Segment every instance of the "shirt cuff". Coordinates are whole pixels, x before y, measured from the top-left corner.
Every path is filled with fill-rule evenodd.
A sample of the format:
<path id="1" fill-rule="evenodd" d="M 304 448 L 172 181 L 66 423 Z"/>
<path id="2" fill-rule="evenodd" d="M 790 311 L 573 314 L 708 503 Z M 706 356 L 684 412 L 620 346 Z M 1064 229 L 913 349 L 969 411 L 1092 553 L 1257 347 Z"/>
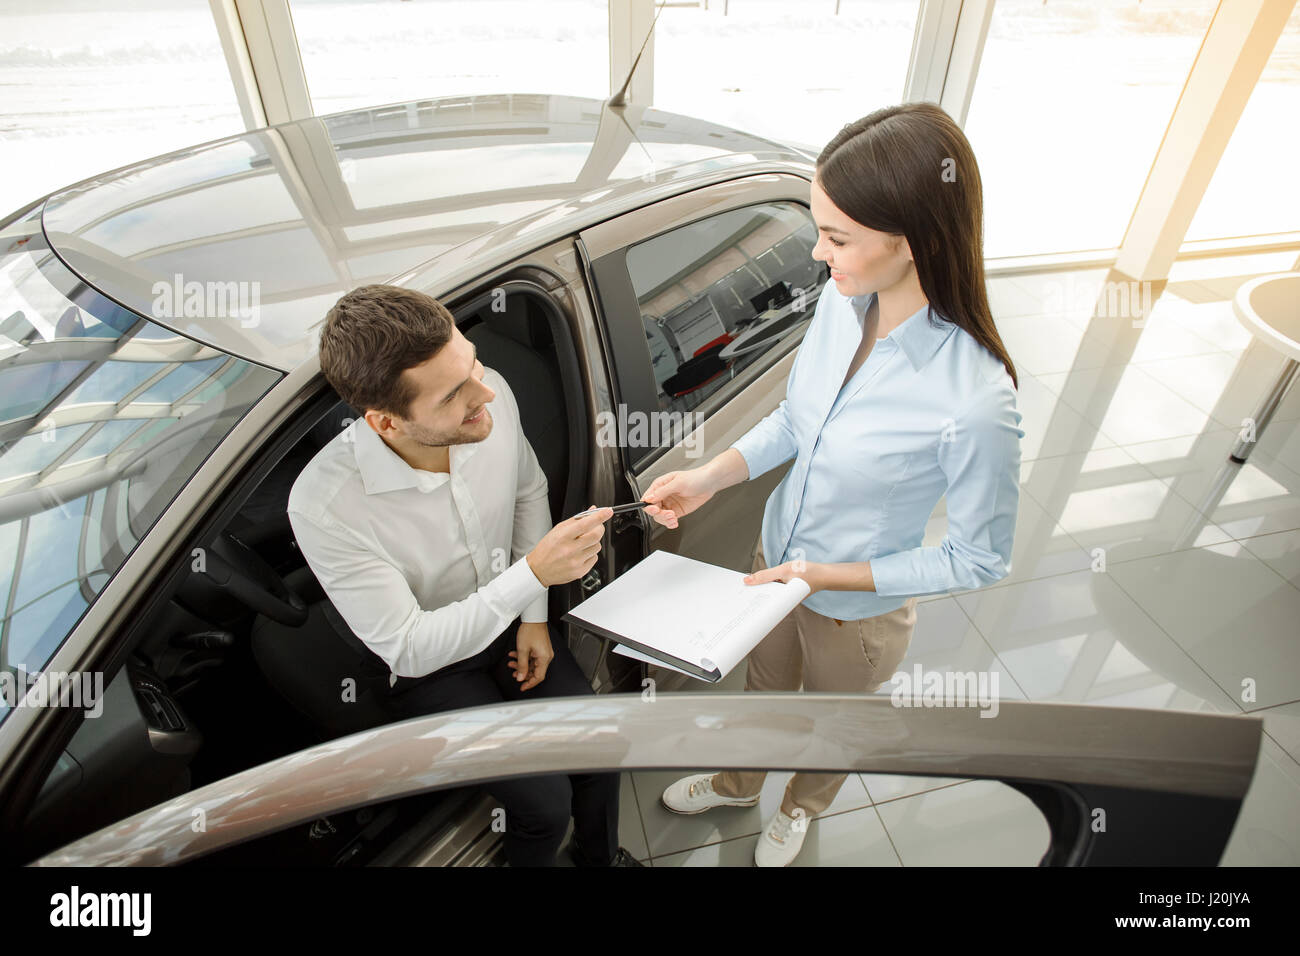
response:
<path id="1" fill-rule="evenodd" d="M 546 623 L 548 619 L 548 605 L 545 589 L 542 596 L 535 599 L 527 605 L 521 613 L 520 618 L 523 623 Z"/>
<path id="2" fill-rule="evenodd" d="M 877 594 L 883 597 L 909 597 L 915 595 L 930 593 L 928 582 L 918 580 L 919 570 L 917 566 L 916 556 L 911 550 L 874 557 L 869 560 L 874 588 Z"/>
<path id="3" fill-rule="evenodd" d="M 545 602 L 547 588 L 538 580 L 524 556 L 515 562 L 490 583 L 493 594 L 493 603 L 507 620 L 512 620 L 523 612 L 533 610 L 532 605 L 539 601 Z"/>

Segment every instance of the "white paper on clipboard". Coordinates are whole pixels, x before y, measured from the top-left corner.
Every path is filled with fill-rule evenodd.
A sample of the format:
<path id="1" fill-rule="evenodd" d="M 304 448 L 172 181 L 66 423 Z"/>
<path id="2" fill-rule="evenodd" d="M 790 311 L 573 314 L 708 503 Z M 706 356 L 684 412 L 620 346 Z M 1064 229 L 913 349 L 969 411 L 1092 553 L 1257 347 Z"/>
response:
<path id="1" fill-rule="evenodd" d="M 796 577 L 787 583 L 744 584 L 745 574 L 664 551 L 657 550 L 565 615 L 620 644 L 615 652 L 703 678 L 671 663 L 677 661 L 725 676 L 811 591 L 806 581 Z M 650 649 L 668 658 L 668 662 L 645 652 Z"/>

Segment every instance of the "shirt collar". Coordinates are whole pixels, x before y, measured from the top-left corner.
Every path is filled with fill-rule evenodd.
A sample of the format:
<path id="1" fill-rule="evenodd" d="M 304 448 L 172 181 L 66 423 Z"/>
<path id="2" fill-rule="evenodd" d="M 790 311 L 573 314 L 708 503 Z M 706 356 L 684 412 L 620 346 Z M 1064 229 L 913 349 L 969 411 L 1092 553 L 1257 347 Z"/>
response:
<path id="1" fill-rule="evenodd" d="M 956 327 L 954 323 L 943 318 L 927 304 L 919 309 L 884 337 L 895 342 L 906 354 L 914 369 L 920 370 L 938 350 Z M 850 298 L 860 330 L 867 310 L 876 292 Z"/>
<path id="2" fill-rule="evenodd" d="M 415 487 L 429 490 L 450 479 L 450 474 L 413 468 L 403 459 L 361 418 L 357 418 L 346 428 L 352 432 L 351 440 L 357 465 L 367 494 L 377 494 Z M 454 472 L 477 450 L 478 443 L 464 443 L 450 446 L 449 453 L 450 466 Z"/>

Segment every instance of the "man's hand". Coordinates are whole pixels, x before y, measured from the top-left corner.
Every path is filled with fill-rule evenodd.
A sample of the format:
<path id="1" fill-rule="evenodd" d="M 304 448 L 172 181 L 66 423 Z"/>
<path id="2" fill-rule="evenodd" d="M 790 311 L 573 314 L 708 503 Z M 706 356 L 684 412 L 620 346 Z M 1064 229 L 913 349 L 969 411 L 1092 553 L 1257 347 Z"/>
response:
<path id="1" fill-rule="evenodd" d="M 516 680 L 523 682 L 520 691 L 527 691 L 545 679 L 546 673 L 554 654 L 550 639 L 548 625 L 544 622 L 521 622 L 517 629 L 516 650 L 508 652 L 511 659 L 507 664 L 515 674 Z"/>
<path id="2" fill-rule="evenodd" d="M 525 557 L 539 583 L 546 587 L 566 583 L 583 577 L 597 561 L 604 532 L 604 524 L 613 514 L 612 508 L 606 507 L 582 516 L 567 519 L 554 526 Z"/>

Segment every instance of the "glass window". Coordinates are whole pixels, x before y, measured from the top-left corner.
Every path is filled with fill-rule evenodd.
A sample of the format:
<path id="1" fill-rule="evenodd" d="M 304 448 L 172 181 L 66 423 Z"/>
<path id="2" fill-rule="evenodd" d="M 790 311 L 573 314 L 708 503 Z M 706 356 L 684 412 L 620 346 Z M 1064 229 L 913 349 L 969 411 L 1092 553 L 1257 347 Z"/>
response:
<path id="1" fill-rule="evenodd" d="M 36 474 L 48 467 L 71 448 L 73 444 L 89 430 L 89 424 L 42 428 L 39 433 L 27 435 L 3 446 L 0 450 L 0 482 L 30 474 Z"/>
<path id="2" fill-rule="evenodd" d="M 0 359 L 0 422 L 21 418 L 39 411 L 49 400 L 51 396 L 56 395 L 90 365 L 86 362 L 48 361 L 30 365 L 11 366 L 9 358 Z"/>
<path id="3" fill-rule="evenodd" d="M 170 404 L 176 402 L 199 386 L 208 382 L 228 362 L 228 357 L 223 355 L 217 358 L 183 363 L 177 366 L 163 378 L 149 387 L 133 400 L 141 403 L 159 402 Z"/>
<path id="4" fill-rule="evenodd" d="M 1281 170 L 1293 168 L 1294 157 L 1300 153 L 1300 123 L 1295 120 L 1300 111 L 1300 5 L 1295 6 L 1263 72 L 1248 101 L 1187 232 L 1186 241 L 1240 237 L 1294 231 L 1300 223 L 1300 193 L 1289 173 L 1283 175 Z"/>
<path id="5" fill-rule="evenodd" d="M 84 461 L 103 456 L 124 447 L 130 438 L 147 421 L 140 419 L 115 419 L 101 423 L 88 440 L 77 446 L 69 460 L 75 462 Z"/>
<path id="6" fill-rule="evenodd" d="M 986 258 L 1118 247 L 1218 0 L 1099 0 L 1095 2 L 1042 4 L 1042 0 L 998 0 L 994 8 L 965 128 L 980 167 L 984 198 Z"/>
<path id="7" fill-rule="evenodd" d="M 625 257 L 640 311 L 662 411 L 692 410 L 776 346 L 804 328 L 812 314 L 826 274 L 824 265 L 810 257 L 818 235 L 808 209 L 795 203 L 769 203 L 731 211 L 693 223 L 632 246 Z"/>
<path id="8" fill-rule="evenodd" d="M 869 3 L 810 2 L 806 0 L 739 0 L 729 4 L 716 0 L 708 5 L 668 4 L 659 18 L 654 41 L 653 101 L 657 108 L 707 119 L 780 141 L 805 144 L 819 150 L 845 125 L 878 107 L 902 101 L 919 4 L 918 0 L 873 0 Z"/>
<path id="9" fill-rule="evenodd" d="M 146 13 L 135 0 L 5 0 L 0 41 L 0 88 L 4 89 L 5 128 L 22 131 L 16 136 L 0 135 L 0 215 L 12 212 L 41 196 L 107 170 L 190 145 L 242 132 L 244 125 L 208 0 L 171 0 L 148 4 Z"/>
<path id="10" fill-rule="evenodd" d="M 37 340 L 48 341 L 58 338 L 119 338 L 125 329 L 118 323 L 103 322 L 67 301 L 63 294 L 48 283 L 30 257 L 10 256 L 0 268 L 0 300 L 4 300 L 6 317 L 0 321 L 0 349 Z"/>
<path id="11" fill-rule="evenodd" d="M 162 373 L 169 365 L 165 362 L 109 360 L 99 365 L 66 399 L 66 404 L 116 403 L 135 394 L 141 385 Z"/>
<path id="12" fill-rule="evenodd" d="M 293 20 L 315 115 L 425 98 L 496 93 L 549 93 L 604 98 L 609 93 L 607 0 L 494 0 L 441 0 L 435 3 L 338 2 L 334 0 L 290 0 Z M 545 48 L 544 64 L 537 52 Z"/>
<path id="13" fill-rule="evenodd" d="M 22 251 L 0 258 L 0 273 L 19 278 L 0 290 L 0 315 L 23 311 L 39 330 L 73 307 L 95 323 L 115 331 L 99 344 L 61 337 L 32 339 L 0 355 L 0 529 L 0 669 L 29 674 L 40 672 L 123 561 L 221 439 L 279 377 L 279 373 L 200 347 L 185 337 L 158 334 L 157 326 L 91 291 L 44 247 L 37 215 L 9 228 L 26 234 Z M 140 332 L 150 352 L 166 360 L 136 363 L 116 357 L 116 350 L 140 349 Z M 141 418 L 142 404 L 123 401 L 133 395 L 159 404 L 169 417 Z M 71 349 L 87 359 L 76 363 L 64 360 Z M 0 720 L 10 702 L 0 698 Z M 52 299 L 49 289 L 60 290 L 62 300 Z M 31 313 L 35 301 L 42 301 L 41 312 Z"/>

